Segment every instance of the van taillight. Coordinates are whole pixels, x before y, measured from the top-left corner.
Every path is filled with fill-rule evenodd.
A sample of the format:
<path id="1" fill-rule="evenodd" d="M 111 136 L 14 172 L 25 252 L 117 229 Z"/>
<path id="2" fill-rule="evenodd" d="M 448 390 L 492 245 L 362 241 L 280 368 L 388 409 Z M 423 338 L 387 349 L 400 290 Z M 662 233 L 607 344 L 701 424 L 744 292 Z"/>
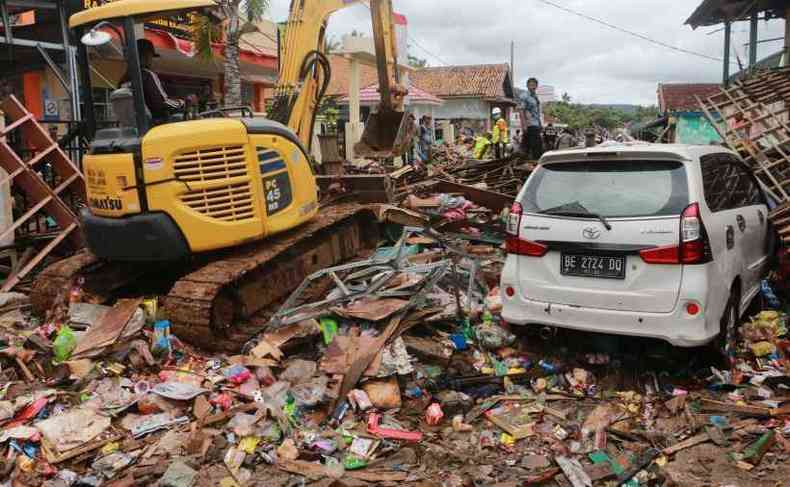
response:
<path id="1" fill-rule="evenodd" d="M 701 217 L 698 203 L 692 203 L 683 210 L 680 220 L 680 236 L 678 245 L 667 246 L 644 250 L 640 252 L 640 257 L 648 264 L 697 264 L 704 263 L 709 261 L 707 234 Z"/>
<path id="2" fill-rule="evenodd" d="M 507 253 L 512 254 L 525 256 L 540 257 L 544 256 L 548 251 L 548 246 L 539 243 L 526 240 L 513 236 L 508 236 L 506 240 L 506 249 Z"/>
<path id="3" fill-rule="evenodd" d="M 523 208 L 521 204 L 517 202 L 514 202 L 511 207 L 508 217 L 506 227 L 506 231 L 508 235 L 518 236 L 519 233 L 521 217 L 523 213 Z"/>
<path id="4" fill-rule="evenodd" d="M 526 256 L 541 257 L 548 252 L 548 247 L 539 243 L 519 238 L 519 235 L 523 210 L 522 204 L 514 202 L 511 207 L 508 217 L 506 227 L 507 238 L 506 239 L 506 253 Z"/>

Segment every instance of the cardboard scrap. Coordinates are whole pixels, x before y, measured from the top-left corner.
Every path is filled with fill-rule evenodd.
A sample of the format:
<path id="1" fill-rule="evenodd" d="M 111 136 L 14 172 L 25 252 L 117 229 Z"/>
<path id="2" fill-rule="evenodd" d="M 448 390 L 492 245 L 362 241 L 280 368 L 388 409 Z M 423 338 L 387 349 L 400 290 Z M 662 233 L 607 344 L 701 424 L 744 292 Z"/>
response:
<path id="1" fill-rule="evenodd" d="M 250 355 L 256 358 L 265 358 L 271 356 L 274 360 L 278 361 L 282 359 L 283 355 L 282 351 L 276 346 L 270 343 L 264 338 L 250 351 Z"/>
<path id="2" fill-rule="evenodd" d="M 494 424 L 506 432 L 516 440 L 526 438 L 535 434 L 535 426 L 536 422 L 532 420 L 530 414 L 532 410 L 526 406 L 516 403 L 507 403 L 497 408 L 490 410 L 485 413 L 486 418 Z"/>
<path id="3" fill-rule="evenodd" d="M 83 358 L 88 358 L 99 355 L 105 347 L 113 344 L 122 334 L 131 335 L 140 330 L 125 330 L 142 303 L 142 299 L 120 299 L 113 308 L 104 315 L 94 326 L 90 327 L 86 333 L 79 337 L 76 347 L 71 356 L 71 361 Z M 140 327 L 144 326 L 145 320 L 134 320 L 140 322 Z"/>
<path id="4" fill-rule="evenodd" d="M 555 458 L 556 462 L 562 470 L 565 475 L 574 487 L 592 487 L 593 484 L 590 478 L 582 467 L 579 461 L 575 459 L 560 456 Z"/>
<path id="5" fill-rule="evenodd" d="M 317 335 L 321 333 L 320 327 L 318 323 L 315 319 L 310 319 L 279 328 L 273 331 L 264 334 L 263 339 L 270 344 L 278 348 L 297 338 L 303 338 Z"/>
<path id="6" fill-rule="evenodd" d="M 371 350 L 377 343 L 377 338 L 369 336 L 348 336 L 338 335 L 329 345 L 326 351 L 320 361 L 319 366 L 320 370 L 328 374 L 332 375 L 336 374 L 341 375 L 345 374 L 351 363 L 360 352 Z M 379 349 L 372 362 L 362 374 L 367 377 L 375 377 L 378 373 L 382 360 L 382 353 Z"/>
<path id="7" fill-rule="evenodd" d="M 109 417 L 102 416 L 90 409 L 84 408 L 75 408 L 62 414 L 51 417 L 34 425 L 42 433 L 43 439 L 56 453 L 62 453 L 88 443 L 110 427 L 111 421 Z"/>
<path id="8" fill-rule="evenodd" d="M 374 298 L 363 298 L 345 307 L 337 307 L 332 309 L 332 311 L 343 317 L 354 319 L 362 319 L 370 321 L 380 321 L 389 317 L 406 307 L 410 303 L 406 300 L 391 298 L 376 299 Z"/>

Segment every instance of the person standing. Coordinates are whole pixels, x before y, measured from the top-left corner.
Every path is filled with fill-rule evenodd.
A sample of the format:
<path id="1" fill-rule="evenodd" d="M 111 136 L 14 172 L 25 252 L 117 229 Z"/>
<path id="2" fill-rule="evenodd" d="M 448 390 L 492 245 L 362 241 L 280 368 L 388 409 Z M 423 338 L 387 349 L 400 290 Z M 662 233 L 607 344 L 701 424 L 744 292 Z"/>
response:
<path id="1" fill-rule="evenodd" d="M 557 132 L 552 123 L 549 123 L 543 131 L 543 137 L 544 141 L 543 148 L 546 150 L 555 150 L 557 143 Z"/>
<path id="2" fill-rule="evenodd" d="M 494 146 L 495 159 L 502 159 L 505 155 L 505 150 L 509 142 L 509 130 L 508 125 L 504 118 L 502 118 L 502 110 L 497 107 L 492 110 L 493 117 L 495 121 L 493 129 L 493 133 L 492 142 Z"/>
<path id="3" fill-rule="evenodd" d="M 419 134 L 419 150 L 421 157 L 421 161 L 424 163 L 428 163 L 431 159 L 432 136 L 431 121 L 431 117 L 426 115 L 420 119 Z"/>
<path id="4" fill-rule="evenodd" d="M 535 78 L 530 78 L 527 82 L 527 92 L 522 98 L 523 119 L 526 123 L 526 154 L 533 160 L 537 160 L 543 155 L 542 132 L 541 109 L 541 104 L 536 91 L 538 87 L 538 80 Z"/>

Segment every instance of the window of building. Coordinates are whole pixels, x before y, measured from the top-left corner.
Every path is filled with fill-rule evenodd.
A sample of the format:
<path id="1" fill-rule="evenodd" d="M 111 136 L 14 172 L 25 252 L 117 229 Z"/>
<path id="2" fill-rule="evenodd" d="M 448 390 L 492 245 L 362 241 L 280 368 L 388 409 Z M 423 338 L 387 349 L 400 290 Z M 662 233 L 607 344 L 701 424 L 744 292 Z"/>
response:
<path id="1" fill-rule="evenodd" d="M 242 105 L 253 107 L 253 111 L 257 111 L 257 107 L 255 104 L 255 88 L 254 84 L 250 83 L 242 82 L 241 87 Z"/>

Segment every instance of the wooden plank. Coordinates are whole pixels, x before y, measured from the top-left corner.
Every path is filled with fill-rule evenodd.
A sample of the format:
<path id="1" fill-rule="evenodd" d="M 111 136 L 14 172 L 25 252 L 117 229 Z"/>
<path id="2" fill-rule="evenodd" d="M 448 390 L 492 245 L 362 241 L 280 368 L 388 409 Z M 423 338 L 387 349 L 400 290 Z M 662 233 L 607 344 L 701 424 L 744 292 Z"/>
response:
<path id="1" fill-rule="evenodd" d="M 14 288 L 19 281 L 25 278 L 30 271 L 31 271 L 61 242 L 72 232 L 78 228 L 77 223 L 72 223 L 69 227 L 60 233 L 56 238 L 51 241 L 23 268 L 5 280 L 1 289 L 2 292 L 7 292 Z"/>
<path id="2" fill-rule="evenodd" d="M 706 442 L 711 440 L 710 436 L 705 432 L 691 437 L 681 442 L 661 450 L 664 455 L 670 456 L 678 452 Z M 732 425 L 733 431 L 737 431 L 753 425 L 758 424 L 758 420 L 753 419 L 741 421 Z"/>

